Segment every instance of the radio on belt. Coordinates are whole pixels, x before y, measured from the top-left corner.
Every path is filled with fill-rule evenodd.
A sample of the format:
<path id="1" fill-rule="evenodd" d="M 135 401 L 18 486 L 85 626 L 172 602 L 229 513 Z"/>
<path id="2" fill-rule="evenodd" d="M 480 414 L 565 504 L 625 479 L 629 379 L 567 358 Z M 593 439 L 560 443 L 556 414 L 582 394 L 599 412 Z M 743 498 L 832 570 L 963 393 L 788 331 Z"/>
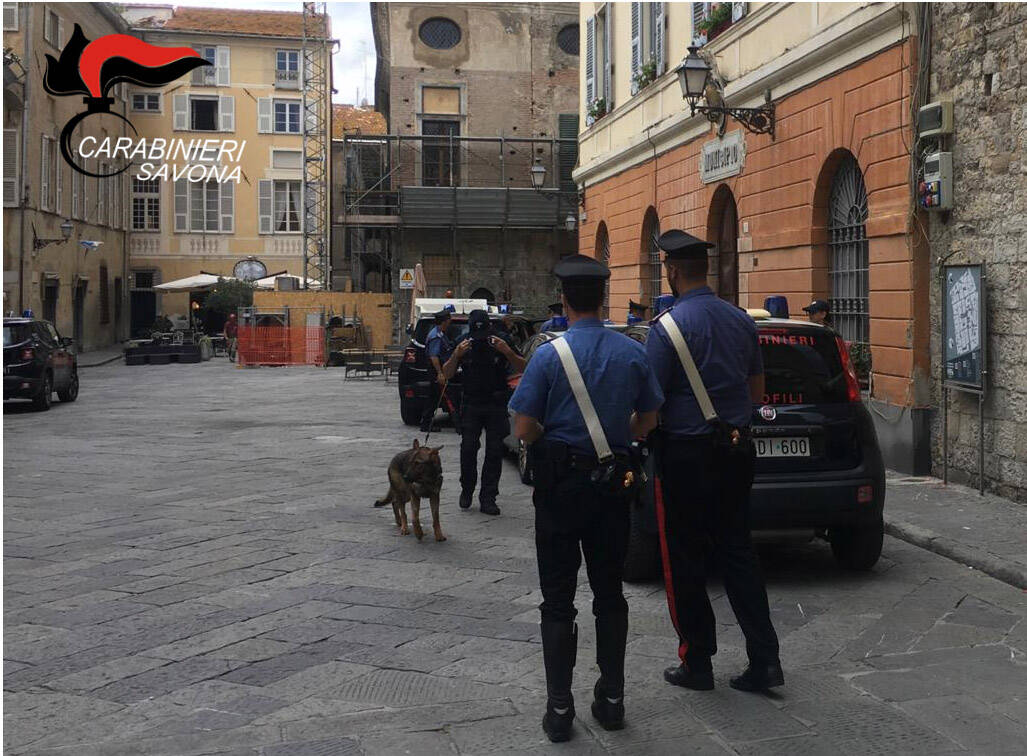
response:
<path id="1" fill-rule="evenodd" d="M 934 152 L 925 156 L 923 162 L 923 171 L 917 186 L 917 200 L 920 207 L 929 210 L 950 210 L 953 205 L 952 152 Z"/>

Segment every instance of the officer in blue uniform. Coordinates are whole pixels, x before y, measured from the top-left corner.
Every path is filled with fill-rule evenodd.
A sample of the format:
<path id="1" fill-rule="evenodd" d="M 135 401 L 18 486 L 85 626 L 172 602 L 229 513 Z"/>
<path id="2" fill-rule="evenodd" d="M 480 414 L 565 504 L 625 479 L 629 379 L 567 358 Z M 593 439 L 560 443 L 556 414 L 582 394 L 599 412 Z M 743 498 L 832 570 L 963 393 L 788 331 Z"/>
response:
<path id="1" fill-rule="evenodd" d="M 563 311 L 563 306 L 561 302 L 557 302 L 548 306 L 549 318 L 541 324 L 539 331 L 544 332 L 560 330 L 565 330 L 566 326 L 562 321 Z"/>
<path id="2" fill-rule="evenodd" d="M 629 310 L 626 322 L 628 326 L 643 323 L 645 320 L 645 315 L 648 307 L 629 299 Z"/>
<path id="3" fill-rule="evenodd" d="M 604 728 L 617 729 L 623 726 L 624 655 L 628 624 L 627 604 L 622 593 L 622 574 L 629 530 L 629 499 L 616 490 L 621 472 L 607 476 L 610 460 L 600 461 L 556 346 L 551 342 L 537 347 L 508 406 L 515 412 L 515 435 L 528 444 L 534 481 L 536 547 L 542 596 L 541 624 L 548 699 L 542 727 L 552 742 L 570 739 L 574 712 L 571 689 L 577 639 L 574 600 L 577 578 L 583 551 L 593 596 L 599 678 L 594 690 L 593 715 Z M 615 460 L 624 465 L 633 439 L 646 435 L 655 425 L 662 397 L 650 370 L 641 344 L 603 325 L 600 316 L 609 269 L 594 258 L 575 254 L 560 261 L 553 272 L 562 281 L 563 305 L 571 326 L 561 338 L 568 345 Z M 624 473 L 623 483 L 633 480 Z"/>
<path id="4" fill-rule="evenodd" d="M 662 498 L 657 507 L 660 531 L 670 561 L 665 574 L 669 608 L 679 639 L 680 665 L 668 668 L 663 675 L 669 683 L 697 690 L 713 689 L 712 656 L 717 652 L 714 615 L 706 591 L 707 551 L 712 547 L 732 609 L 746 638 L 749 667 L 729 684 L 739 690 L 760 691 L 783 684 L 778 639 L 770 619 L 767 595 L 757 557 L 750 541 L 749 500 L 755 455 L 749 432 L 753 403 L 761 400 L 764 389 L 763 365 L 754 321 L 743 310 L 717 297 L 706 284 L 708 243 L 677 229 L 664 233 L 657 242 L 664 251 L 667 280 L 678 299 L 670 310 L 655 321 L 645 345 L 649 360 L 665 396 L 658 438 Z M 719 419 L 711 423 L 705 419 L 665 324 L 672 317 L 687 345 Z"/>
<path id="5" fill-rule="evenodd" d="M 451 312 L 446 308 L 435 313 L 435 324 L 429 333 L 426 339 L 425 349 L 429 364 L 429 391 L 425 407 L 422 414 L 420 430 L 426 433 L 430 431 L 435 412 L 440 402 L 441 393 L 444 389 L 446 382 L 443 367 L 452 354 L 453 348 L 452 344 L 446 333 L 451 321 Z"/>

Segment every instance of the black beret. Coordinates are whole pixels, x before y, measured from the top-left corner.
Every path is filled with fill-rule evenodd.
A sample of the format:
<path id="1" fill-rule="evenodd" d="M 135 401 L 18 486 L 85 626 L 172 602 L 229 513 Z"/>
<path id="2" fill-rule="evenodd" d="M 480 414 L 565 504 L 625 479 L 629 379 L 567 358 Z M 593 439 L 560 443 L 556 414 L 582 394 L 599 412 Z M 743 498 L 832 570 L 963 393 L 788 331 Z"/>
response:
<path id="1" fill-rule="evenodd" d="M 707 255 L 707 250 L 716 246 L 678 229 L 673 229 L 663 233 L 657 240 L 658 246 L 665 251 L 667 260 L 705 259 Z"/>
<path id="2" fill-rule="evenodd" d="M 610 271 L 606 266 L 595 258 L 579 254 L 575 254 L 563 258 L 558 262 L 553 271 L 555 276 L 562 280 L 578 279 L 583 280 L 607 280 L 610 276 Z"/>

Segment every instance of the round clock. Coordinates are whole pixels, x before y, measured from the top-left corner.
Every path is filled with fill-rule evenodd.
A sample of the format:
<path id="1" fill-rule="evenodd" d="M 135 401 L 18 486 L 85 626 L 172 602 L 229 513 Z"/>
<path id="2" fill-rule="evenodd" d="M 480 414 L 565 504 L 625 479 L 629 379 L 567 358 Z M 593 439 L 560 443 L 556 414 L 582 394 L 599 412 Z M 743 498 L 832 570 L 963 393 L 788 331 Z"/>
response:
<path id="1" fill-rule="evenodd" d="M 254 281 L 263 278 L 267 276 L 267 269 L 264 263 L 253 257 L 248 258 L 238 261 L 233 268 L 233 274 L 236 278 L 247 281 Z"/>

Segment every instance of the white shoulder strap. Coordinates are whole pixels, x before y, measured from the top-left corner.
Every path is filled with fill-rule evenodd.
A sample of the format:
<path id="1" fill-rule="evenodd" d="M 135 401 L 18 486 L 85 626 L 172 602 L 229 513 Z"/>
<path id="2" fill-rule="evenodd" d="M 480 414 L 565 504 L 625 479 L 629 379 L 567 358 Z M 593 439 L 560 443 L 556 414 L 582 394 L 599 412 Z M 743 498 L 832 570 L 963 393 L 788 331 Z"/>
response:
<path id="1" fill-rule="evenodd" d="M 589 395 L 582 376 L 568 343 L 562 336 L 550 342 L 557 352 L 580 410 L 584 419 L 600 462 L 605 462 L 613 457 L 600 421 Z"/>
<path id="2" fill-rule="evenodd" d="M 718 417 L 684 337 L 669 311 L 657 319 L 668 335 L 677 352 L 687 378 L 705 419 L 709 422 L 713 422 Z"/>

